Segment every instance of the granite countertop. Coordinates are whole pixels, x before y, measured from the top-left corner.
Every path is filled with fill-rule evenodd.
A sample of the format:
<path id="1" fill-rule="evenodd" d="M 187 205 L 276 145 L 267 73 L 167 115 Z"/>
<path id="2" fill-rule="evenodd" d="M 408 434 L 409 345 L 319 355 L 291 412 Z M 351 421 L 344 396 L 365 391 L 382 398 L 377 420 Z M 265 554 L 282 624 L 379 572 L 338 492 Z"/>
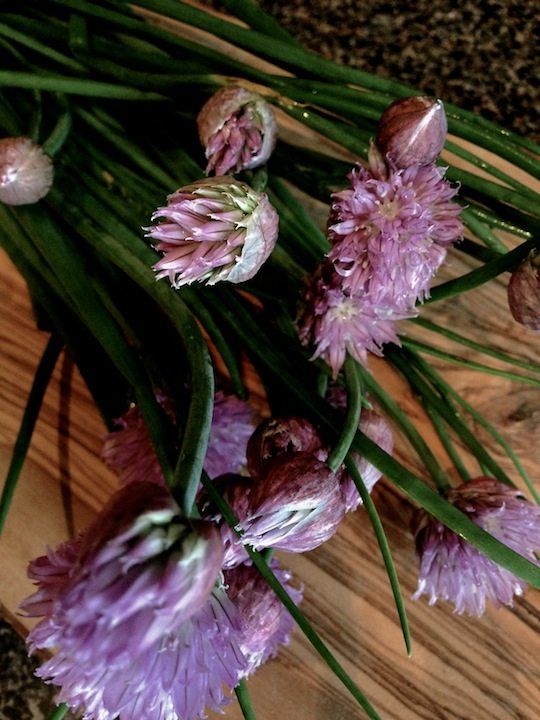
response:
<path id="1" fill-rule="evenodd" d="M 540 39 L 540 17 L 537 3 L 518 0 L 413 0 L 309 0 L 262 0 L 263 7 L 271 13 L 304 45 L 338 62 L 395 79 L 473 111 L 531 138 L 540 139 L 539 117 L 540 113 L 540 67 L 537 50 Z"/>
<path id="2" fill-rule="evenodd" d="M 517 0 L 484 0 L 479 2 L 442 0 L 387 0 L 309 0 L 262 0 L 262 5 L 269 11 L 305 45 L 339 62 L 391 77 L 485 115 L 518 132 L 540 140 L 538 121 L 540 99 L 535 47 L 539 38 L 539 22 L 534 3 L 524 3 Z M 32 676 L 35 665 L 27 660 L 24 643 L 6 623 L 0 621 L 0 720 L 31 720 L 45 717 L 54 692 Z"/>

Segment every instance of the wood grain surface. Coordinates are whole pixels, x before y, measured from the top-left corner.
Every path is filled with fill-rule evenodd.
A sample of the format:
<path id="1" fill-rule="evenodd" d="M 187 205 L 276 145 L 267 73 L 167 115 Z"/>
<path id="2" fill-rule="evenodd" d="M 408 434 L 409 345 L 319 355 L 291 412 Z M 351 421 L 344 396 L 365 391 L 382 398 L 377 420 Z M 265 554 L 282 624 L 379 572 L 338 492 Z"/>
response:
<path id="1" fill-rule="evenodd" d="M 413 507 L 383 479 L 372 494 L 387 532 L 403 590 L 412 630 L 413 656 L 406 656 L 388 582 L 368 518 L 362 509 L 348 516 L 335 537 L 318 550 L 302 555 L 281 555 L 305 589 L 303 611 L 385 720 L 537 720 L 540 716 L 540 592 L 531 589 L 510 609 L 492 610 L 479 620 L 455 616 L 447 603 L 428 608 L 427 602 L 408 600 L 416 587 L 418 566 L 408 525 Z M 31 623 L 15 613 L 18 603 L 33 590 L 25 574 L 27 561 L 86 526 L 114 490 L 117 482 L 98 459 L 104 428 L 80 376 L 68 357 L 62 354 L 47 393 L 0 547 L 0 603 L 4 614 L 23 632 Z M 291 644 L 248 681 L 258 720 L 351 720 L 365 716 L 297 629 Z M 0 257 L 0 476 L 4 476 L 37 363 L 48 337 L 35 329 L 26 287 L 3 253 Z M 536 388 L 452 366 L 431 357 L 432 362 L 458 391 L 504 434 L 536 481 L 540 462 L 540 394 Z M 514 323 L 506 307 L 505 276 L 474 292 L 425 308 L 425 316 L 480 341 L 529 360 L 539 360 L 540 338 Z M 376 374 L 423 433 L 446 469 L 453 475 L 449 461 L 420 406 L 404 383 L 380 360 L 371 363 Z M 484 360 L 479 354 L 407 325 L 407 332 L 471 359 Z M 475 262 L 454 251 L 439 278 L 454 276 L 474 266 Z M 395 456 L 420 474 L 426 474 L 405 440 L 397 436 Z M 474 427 L 476 434 L 517 482 L 512 465 L 480 428 Z M 233 700 L 226 717 L 239 720 L 241 715 Z M 473 459 L 466 459 L 471 472 L 480 472 Z M 493 367 L 502 367 L 497 361 L 487 360 Z"/>

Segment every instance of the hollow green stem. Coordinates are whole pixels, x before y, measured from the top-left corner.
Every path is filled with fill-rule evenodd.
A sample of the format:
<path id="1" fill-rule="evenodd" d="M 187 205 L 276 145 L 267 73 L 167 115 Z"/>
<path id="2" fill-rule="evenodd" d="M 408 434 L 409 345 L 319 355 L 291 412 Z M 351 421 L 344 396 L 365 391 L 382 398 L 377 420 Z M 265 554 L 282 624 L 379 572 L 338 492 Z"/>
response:
<path id="1" fill-rule="evenodd" d="M 430 474 L 437 487 L 443 493 L 451 487 L 446 475 L 440 466 L 435 456 L 419 432 L 406 414 L 400 409 L 398 405 L 367 370 L 359 365 L 357 370 L 366 387 L 385 411 L 398 425 L 409 441 Z"/>
<path id="2" fill-rule="evenodd" d="M 513 357 L 508 354 L 472 340 L 445 327 L 435 323 L 428 319 L 420 317 L 409 320 L 413 323 L 465 346 L 501 361 L 533 372 L 540 373 L 540 365 L 533 364 Z"/>
<path id="3" fill-rule="evenodd" d="M 48 341 L 38 366 L 28 398 L 12 455 L 0 500 L 0 535 L 2 533 L 20 474 L 25 460 L 42 403 L 59 355 L 63 347 L 63 342 L 57 335 L 53 334 Z"/>
<path id="4" fill-rule="evenodd" d="M 355 485 L 362 499 L 364 507 L 372 525 L 381 553 L 392 591 L 408 656 L 412 655 L 410 630 L 403 597 L 401 590 L 397 573 L 387 538 L 379 515 L 375 505 L 361 477 L 356 463 L 353 458 L 349 455 L 345 462 L 347 470 Z"/>
<path id="5" fill-rule="evenodd" d="M 540 387 L 540 379 L 528 377 L 507 371 L 495 368 L 451 354 L 422 342 L 409 338 L 402 338 L 403 347 L 412 348 L 454 364 L 473 370 L 489 374 L 536 387 Z"/>
<path id="6" fill-rule="evenodd" d="M 63 720 L 65 717 L 69 709 L 66 704 L 61 704 L 50 714 L 48 720 Z"/>
<path id="7" fill-rule="evenodd" d="M 355 362 L 351 356 L 347 356 L 344 365 L 345 382 L 347 393 L 347 410 L 345 420 L 338 439 L 327 459 L 327 463 L 332 472 L 336 472 L 343 463 L 348 453 L 359 425 L 362 405 L 362 395 L 360 379 L 355 366 Z"/>
<path id="8" fill-rule="evenodd" d="M 476 288 L 503 273 L 514 269 L 527 257 L 531 250 L 540 247 L 540 238 L 533 238 L 522 243 L 518 247 L 502 256 L 491 261 L 478 268 L 455 279 L 438 285 L 431 289 L 431 296 L 425 303 L 436 302 Z"/>
<path id="9" fill-rule="evenodd" d="M 414 363 L 440 392 L 450 405 L 452 398 L 482 427 L 488 432 L 503 449 L 513 463 L 516 469 L 523 479 L 531 495 L 538 504 L 540 504 L 540 496 L 523 465 L 511 447 L 497 429 L 480 413 L 473 407 L 429 364 L 418 354 L 409 349 L 409 355 Z"/>
<path id="10" fill-rule="evenodd" d="M 241 680 L 235 688 L 235 693 L 240 707 L 245 720 L 256 720 L 256 716 L 251 703 L 245 680 Z"/>
<path id="11" fill-rule="evenodd" d="M 146 92 L 130 87 L 91 80 L 58 76 L 44 76 L 32 73 L 13 71 L 0 71 L 0 87 L 8 87 L 26 89 L 37 89 L 68 94 L 133 101 L 166 101 L 165 96 L 152 92 Z"/>
<path id="12" fill-rule="evenodd" d="M 444 423 L 435 410 L 431 407 L 429 403 L 423 399 L 423 405 L 430 420 L 449 457 L 452 461 L 457 471 L 464 481 L 470 480 L 470 475 L 454 445 L 452 439 L 447 431 Z"/>

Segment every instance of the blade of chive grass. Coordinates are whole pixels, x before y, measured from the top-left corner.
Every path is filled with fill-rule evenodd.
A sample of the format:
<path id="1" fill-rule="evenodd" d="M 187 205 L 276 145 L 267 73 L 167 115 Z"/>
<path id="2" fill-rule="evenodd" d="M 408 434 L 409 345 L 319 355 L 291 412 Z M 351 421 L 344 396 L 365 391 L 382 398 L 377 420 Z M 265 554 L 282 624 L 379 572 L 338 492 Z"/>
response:
<path id="1" fill-rule="evenodd" d="M 92 80 L 66 77 L 62 76 L 44 76 L 32 73 L 13 71 L 0 71 L 0 87 L 5 87 L 27 89 L 38 89 L 47 91 L 91 97 L 106 98 L 128 101 L 167 101 L 164 96 L 156 93 L 141 91 L 135 88 Z"/>
<path id="2" fill-rule="evenodd" d="M 480 220 L 471 212 L 469 208 L 464 208 L 461 212 L 460 216 L 465 226 L 489 248 L 494 251 L 503 254 L 508 251 L 507 247 L 494 234 L 488 225 Z"/>
<path id="3" fill-rule="evenodd" d="M 453 463 L 458 473 L 466 483 L 471 477 L 454 445 L 452 439 L 447 431 L 444 423 L 437 413 L 426 400 L 422 398 L 422 403 L 427 414 L 447 454 Z"/>
<path id="4" fill-rule="evenodd" d="M 68 712 L 69 708 L 67 704 L 61 704 L 49 715 L 48 720 L 63 720 Z"/>
<path id="5" fill-rule="evenodd" d="M 431 296 L 426 300 L 425 304 L 439 301 L 474 289 L 491 280 L 504 272 L 513 270 L 522 261 L 527 257 L 531 250 L 540 247 L 540 236 L 524 242 L 509 252 L 464 275 L 431 288 Z"/>
<path id="6" fill-rule="evenodd" d="M 540 568 L 496 539 L 469 520 L 465 515 L 390 456 L 359 431 L 356 436 L 353 448 L 381 471 L 394 485 L 445 525 L 469 542 L 490 559 L 512 572 L 536 588 L 540 588 Z"/>
<path id="7" fill-rule="evenodd" d="M 409 625 L 393 559 L 382 523 L 372 499 L 362 479 L 355 459 L 350 452 L 352 440 L 359 426 L 362 403 L 362 385 L 356 363 L 350 355 L 346 358 L 344 372 L 344 377 L 347 394 L 347 416 L 340 437 L 328 459 L 327 463 L 334 473 L 344 460 L 348 472 L 357 488 L 373 528 L 383 559 L 395 602 L 408 656 L 411 656 L 411 642 Z"/>
<path id="8" fill-rule="evenodd" d="M 540 379 L 520 375 L 509 371 L 501 370 L 470 360 L 457 356 L 425 343 L 421 342 L 409 337 L 402 339 L 402 346 L 409 347 L 441 359 L 453 364 L 468 368 L 468 369 L 489 374 L 536 387 L 540 387 Z"/>
<path id="9" fill-rule="evenodd" d="M 238 0 L 222 0 L 221 4 L 225 7 L 228 12 L 242 20 L 253 29 L 261 32 L 268 36 L 276 38 L 294 45 L 299 45 L 292 35 L 275 20 L 273 16 L 262 10 L 258 4 L 252 0 L 243 0 L 239 4 Z"/>
<path id="10" fill-rule="evenodd" d="M 426 318 L 419 317 L 409 320 L 413 323 L 465 346 L 469 347 L 477 351 L 501 361 L 533 372 L 540 373 L 540 365 L 536 365 L 513 357 L 506 353 L 481 344 L 436 323 Z"/>
<path id="11" fill-rule="evenodd" d="M 56 123 L 48 137 L 43 144 L 42 148 L 44 152 L 51 157 L 53 157 L 59 152 L 69 136 L 72 126 L 72 120 L 70 108 L 66 101 L 64 100 L 63 104 L 65 108 L 59 117 Z"/>
<path id="12" fill-rule="evenodd" d="M 253 709 L 245 680 L 240 680 L 239 684 L 235 688 L 235 693 L 242 713 L 245 720 L 256 720 L 256 716 Z"/>
<path id="13" fill-rule="evenodd" d="M 406 414 L 400 409 L 398 405 L 375 379 L 368 370 L 362 366 L 358 366 L 357 371 L 366 387 L 383 409 L 399 427 L 405 435 L 430 474 L 437 487 L 443 492 L 450 488 L 450 484 L 446 475 L 440 466 L 435 456 L 420 433 Z"/>
<path id="14" fill-rule="evenodd" d="M 323 660 L 365 711 L 368 716 L 374 720 L 380 720 L 379 716 L 352 679 L 320 638 L 307 619 L 279 581 L 260 553 L 256 552 L 248 545 L 244 545 L 253 564 L 284 605 L 308 640 Z M 203 485 L 211 500 L 216 506 L 229 526 L 233 529 L 237 536 L 241 537 L 242 533 L 237 531 L 238 521 L 231 508 L 205 473 L 201 476 Z"/>
<path id="15" fill-rule="evenodd" d="M 63 346 L 63 341 L 54 333 L 48 341 L 37 368 L 29 395 L 26 404 L 0 499 L 0 536 L 2 533 L 23 465 L 28 451 L 35 426 L 42 404 L 47 389 L 58 358 Z"/>
<path id="16" fill-rule="evenodd" d="M 513 485 L 512 481 L 495 460 L 489 454 L 459 415 L 452 411 L 450 407 L 436 395 L 424 378 L 411 366 L 406 349 L 395 346 L 387 346 L 386 357 L 401 373 L 420 397 L 425 399 L 431 406 L 454 430 L 472 452 L 479 462 L 489 469 L 491 474 L 505 484 Z"/>
<path id="17" fill-rule="evenodd" d="M 355 367 L 355 362 L 352 357 L 348 355 L 344 364 L 344 375 L 347 394 L 347 408 L 345 418 L 338 439 L 328 457 L 327 464 L 334 474 L 343 463 L 350 449 L 352 441 L 359 426 L 362 404 L 362 397 L 361 382 Z"/>
<path id="18" fill-rule="evenodd" d="M 454 398 L 457 403 L 496 440 L 506 453 L 523 479 L 531 495 L 538 504 L 540 504 L 540 496 L 527 472 L 518 457 L 498 430 L 480 413 L 463 398 L 441 375 L 418 354 L 409 349 L 409 354 L 412 360 L 430 380 L 434 386 L 438 387 L 441 393 L 447 398 Z"/>
<path id="19" fill-rule="evenodd" d="M 84 72 L 84 68 L 78 62 L 46 45 L 4 23 L 0 23 L 0 35 L 4 36 L 17 43 L 47 57 L 51 60 L 77 72 Z"/>
<path id="20" fill-rule="evenodd" d="M 349 454 L 345 462 L 346 468 L 356 487 L 362 499 L 364 507 L 371 523 L 383 560 L 393 595 L 404 640 L 407 654 L 410 658 L 412 651 L 410 629 L 406 612 L 405 605 L 392 555 L 383 525 L 375 505 L 362 479 L 355 461 Z"/>

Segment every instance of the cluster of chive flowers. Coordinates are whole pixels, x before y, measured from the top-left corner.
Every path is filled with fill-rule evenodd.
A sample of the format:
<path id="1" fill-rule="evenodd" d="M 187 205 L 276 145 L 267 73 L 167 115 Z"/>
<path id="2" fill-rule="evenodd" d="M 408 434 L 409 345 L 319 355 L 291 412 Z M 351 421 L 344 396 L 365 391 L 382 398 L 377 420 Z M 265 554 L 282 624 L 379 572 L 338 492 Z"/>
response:
<path id="1" fill-rule="evenodd" d="M 105 438 L 102 455 L 106 465 L 117 473 L 121 485 L 90 528 L 77 539 L 66 542 L 29 564 L 29 573 L 38 590 L 21 604 L 27 616 L 43 618 L 27 638 L 31 651 L 56 649 L 56 654 L 38 669 L 37 675 L 61 688 L 57 698 L 87 720 L 136 720 L 194 720 L 205 717 L 206 710 L 218 710 L 230 700 L 230 691 L 289 642 L 294 623 L 289 613 L 251 562 L 245 546 L 299 553 L 314 549 L 333 535 L 347 512 L 356 509 L 362 500 L 343 466 L 333 473 L 325 463 L 330 449 L 314 424 L 301 417 L 260 419 L 250 403 L 219 391 L 217 395 L 205 467 L 216 488 L 232 508 L 239 525 L 231 529 L 201 486 L 197 502 L 201 519 L 185 519 L 169 493 L 138 406 L 131 407 Z M 373 410 L 364 411 L 359 428 L 389 453 L 392 449 L 392 433 L 383 418 Z M 269 560 L 270 568 L 295 604 L 302 600 L 302 590 L 276 558 Z M 354 457 L 366 485 L 371 490 L 381 474 L 363 458 Z M 327 399 L 336 407 L 343 407 L 345 392 L 335 387 Z M 172 403 L 161 393 L 157 399 L 175 422 Z"/>
<path id="2" fill-rule="evenodd" d="M 370 352 L 381 356 L 385 343 L 399 341 L 395 322 L 417 315 L 417 303 L 426 299 L 433 278 L 445 259 L 448 247 L 462 237 L 463 226 L 459 216 L 461 209 L 454 199 L 458 189 L 444 179 L 445 170 L 434 163 L 443 146 L 446 133 L 446 121 L 442 102 L 419 97 L 397 101 L 390 106 L 381 118 L 376 144 L 371 144 L 367 167 L 359 166 L 349 174 L 350 187 L 333 195 L 328 227 L 328 237 L 331 247 L 326 258 L 309 281 L 301 302 L 298 320 L 299 337 L 302 343 L 314 348 L 313 358 L 323 358 L 337 377 L 347 354 L 365 365 Z"/>

